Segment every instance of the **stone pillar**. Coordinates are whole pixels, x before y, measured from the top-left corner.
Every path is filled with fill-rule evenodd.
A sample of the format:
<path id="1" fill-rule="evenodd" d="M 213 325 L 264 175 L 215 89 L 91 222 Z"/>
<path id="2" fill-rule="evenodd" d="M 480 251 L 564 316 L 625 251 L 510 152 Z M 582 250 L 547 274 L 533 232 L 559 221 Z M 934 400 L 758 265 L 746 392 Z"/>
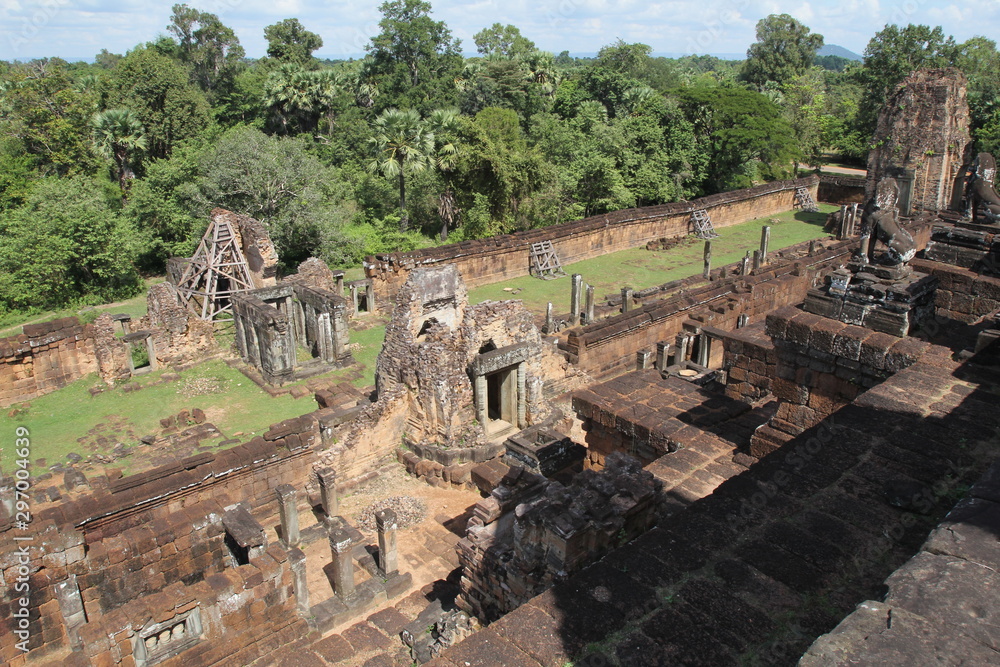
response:
<path id="1" fill-rule="evenodd" d="M 375 517 L 378 536 L 379 558 L 379 566 L 386 577 L 393 575 L 398 571 L 398 557 L 396 532 L 397 528 L 397 516 L 391 509 L 384 509 L 376 512 Z"/>
<path id="2" fill-rule="evenodd" d="M 630 311 L 632 306 L 633 290 L 630 286 L 621 288 L 622 304 L 622 313 L 626 313 Z"/>
<path id="3" fill-rule="evenodd" d="M 753 252 L 752 269 L 755 274 L 761 269 L 762 262 L 759 250 L 754 250 Z"/>
<path id="4" fill-rule="evenodd" d="M 670 364 L 671 346 L 668 342 L 658 342 L 656 348 L 656 368 L 660 371 L 665 371 Z"/>
<path id="5" fill-rule="evenodd" d="M 840 206 L 840 214 L 841 214 L 839 227 L 837 231 L 837 239 L 840 240 L 846 238 L 849 227 L 848 207 L 846 204 Z"/>
<path id="6" fill-rule="evenodd" d="M 339 514 L 339 498 L 336 486 L 337 480 L 335 471 L 330 468 L 320 468 L 316 473 L 320 490 L 322 507 L 325 514 L 328 518 L 333 518 Z"/>
<path id="7" fill-rule="evenodd" d="M 309 590 L 307 581 L 306 562 L 305 554 L 297 547 L 289 550 L 288 557 L 292 578 L 293 589 L 296 600 L 297 611 L 303 616 L 308 616 L 310 612 L 310 605 Z"/>
<path id="8" fill-rule="evenodd" d="M 546 312 L 545 329 L 544 333 L 549 334 L 555 333 L 554 329 L 555 329 L 553 313 L 553 306 L 552 302 L 548 302 Z"/>
<path id="9" fill-rule="evenodd" d="M 583 283 L 581 274 L 572 274 L 571 281 L 571 289 L 570 322 L 571 326 L 578 326 L 580 323 L 580 315 L 582 308 L 582 287 Z"/>
<path id="10" fill-rule="evenodd" d="M 300 541 L 298 514 L 296 499 L 296 491 L 294 487 L 288 484 L 282 484 L 275 489 L 278 500 L 279 517 L 282 534 L 282 541 L 286 547 L 296 547 Z"/>
<path id="11" fill-rule="evenodd" d="M 526 364 L 522 362 L 517 365 L 516 373 L 517 393 L 517 427 L 522 429 L 527 427 L 526 418 Z"/>
<path id="12" fill-rule="evenodd" d="M 350 534 L 342 528 L 337 528 L 330 531 L 329 538 L 333 561 L 334 581 L 335 594 L 341 598 L 351 597 L 355 592 L 352 550 L 352 540 Z"/>
<path id="13" fill-rule="evenodd" d="M 771 227 L 766 225 L 761 229 L 760 254 L 760 264 L 762 265 L 767 262 L 768 247 Z"/>
<path id="14" fill-rule="evenodd" d="M 636 369 L 639 370 L 649 369 L 650 363 L 653 357 L 653 353 L 649 350 L 641 350 L 637 352 L 636 360 L 637 358 Z"/>
<path id="15" fill-rule="evenodd" d="M 595 318 L 595 296 L 594 292 L 595 288 L 591 285 L 587 285 L 586 290 L 586 323 L 591 324 Z"/>
<path id="16" fill-rule="evenodd" d="M 686 359 L 689 341 L 687 333 L 683 333 L 678 334 L 676 340 L 676 347 L 674 359 L 674 364 L 676 365 L 683 364 Z"/>
<path id="17" fill-rule="evenodd" d="M 858 224 L 859 220 L 859 204 L 854 202 L 851 206 L 851 212 L 850 235 L 853 236 L 857 231 Z"/>
<path id="18" fill-rule="evenodd" d="M 335 276 L 335 293 L 337 296 L 344 297 L 344 274 L 340 273 Z"/>
<path id="19" fill-rule="evenodd" d="M 870 232 L 869 230 L 867 233 L 863 233 L 861 237 L 858 252 L 858 259 L 866 263 L 868 262 L 870 241 L 871 241 Z"/>
<path id="20" fill-rule="evenodd" d="M 701 333 L 699 337 L 698 364 L 704 367 L 709 367 L 711 339 L 707 334 Z"/>
<path id="21" fill-rule="evenodd" d="M 334 351 L 333 336 L 333 327 L 331 321 L 330 313 L 324 312 L 317 317 L 318 339 L 318 346 L 322 360 L 326 363 L 333 363 L 337 360 Z"/>
<path id="22" fill-rule="evenodd" d="M 65 624 L 71 647 L 75 650 L 80 650 L 83 646 L 78 634 L 79 628 L 88 623 L 80 591 L 75 574 L 70 574 L 66 580 L 56 583 L 55 588 L 56 595 Z"/>
<path id="23" fill-rule="evenodd" d="M 487 381 L 485 375 L 478 375 L 475 379 L 475 401 L 477 418 L 481 425 L 485 430 L 489 422 L 488 417 L 487 395 L 488 389 Z"/>
<path id="24" fill-rule="evenodd" d="M 712 240 L 706 240 L 704 244 L 703 257 L 704 264 L 703 273 L 703 278 L 706 280 L 710 280 L 712 253 Z"/>
<path id="25" fill-rule="evenodd" d="M 750 251 L 747 251 L 741 262 L 741 275 L 745 276 L 749 274 L 751 261 L 750 256 Z"/>

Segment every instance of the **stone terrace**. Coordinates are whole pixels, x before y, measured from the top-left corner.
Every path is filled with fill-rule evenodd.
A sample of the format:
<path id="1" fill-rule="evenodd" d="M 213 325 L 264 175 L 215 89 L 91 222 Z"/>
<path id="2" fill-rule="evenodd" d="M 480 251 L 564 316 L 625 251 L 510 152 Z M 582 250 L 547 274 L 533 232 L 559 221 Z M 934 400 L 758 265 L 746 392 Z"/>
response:
<path id="1" fill-rule="evenodd" d="M 968 485 L 978 479 L 996 454 L 1000 416 L 995 409 L 995 370 L 976 365 L 996 365 L 1000 350 L 995 343 L 963 366 L 952 360 L 948 349 L 933 345 L 920 361 L 887 379 L 745 472 L 724 482 L 711 494 L 663 520 L 659 526 L 445 652 L 432 666 L 441 667 L 506 664 L 529 665 L 656 665 L 661 664 L 724 665 L 749 660 L 781 664 L 794 663 L 819 634 L 830 631 L 860 600 L 880 598 L 882 580 L 910 558 Z"/>

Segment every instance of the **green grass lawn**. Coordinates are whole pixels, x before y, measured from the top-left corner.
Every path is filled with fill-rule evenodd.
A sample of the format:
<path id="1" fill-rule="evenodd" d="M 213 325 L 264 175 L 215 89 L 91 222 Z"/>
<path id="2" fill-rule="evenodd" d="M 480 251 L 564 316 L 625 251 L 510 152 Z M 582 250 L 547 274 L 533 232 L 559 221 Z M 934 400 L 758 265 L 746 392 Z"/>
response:
<path id="1" fill-rule="evenodd" d="M 124 301 L 83 308 L 68 308 L 60 310 L 48 311 L 20 319 L 14 325 L 6 325 L 6 319 L 0 319 L 4 324 L 0 326 L 0 338 L 21 334 L 22 325 L 44 322 L 66 317 L 77 316 L 84 323 L 92 322 L 102 313 L 107 312 L 111 314 L 127 313 L 135 320 L 146 314 L 146 296 L 149 286 L 164 281 L 163 276 L 146 280 L 142 293 L 130 299 Z"/>
<path id="2" fill-rule="evenodd" d="M 488 300 L 521 299 L 531 311 L 544 314 L 547 302 L 552 302 L 556 313 L 565 312 L 570 308 L 570 274 L 579 273 L 585 282 L 594 286 L 596 299 L 619 292 L 622 287 L 629 286 L 636 291 L 702 273 L 704 241 L 691 236 L 681 244 L 667 251 L 651 251 L 641 248 L 627 250 L 563 266 L 568 276 L 552 280 L 542 280 L 529 276 L 519 277 L 470 290 L 470 302 L 477 303 Z M 822 228 L 828 214 L 839 208 L 832 205 L 819 204 L 820 213 L 792 211 L 768 218 L 762 218 L 717 230 L 720 237 L 713 240 L 713 268 L 738 261 L 746 252 L 759 247 L 761 227 L 771 224 L 770 250 L 775 251 L 801 242 L 828 236 Z M 513 295 L 504 288 L 521 290 Z M 772 218 L 781 221 L 772 224 Z"/>
<path id="3" fill-rule="evenodd" d="M 76 452 L 85 458 L 94 452 L 109 451 L 119 442 L 132 446 L 143 436 L 161 432 L 160 420 L 186 409 L 199 408 L 205 411 L 208 421 L 216 425 L 226 438 L 235 436 L 243 442 L 265 431 L 270 424 L 297 416 L 315 408 L 315 403 L 308 398 L 296 400 L 287 394 L 272 398 L 238 371 L 214 359 L 182 373 L 179 380 L 149 386 L 159 380 L 163 371 L 142 375 L 131 382 L 147 386 L 139 391 L 125 391 L 123 384 L 91 397 L 88 389 L 101 383 L 95 374 L 85 377 L 56 392 L 32 400 L 26 408 L 20 406 L 12 417 L 10 407 L 0 415 L 0 433 L 13 433 L 16 426 L 27 426 L 31 433 L 31 460 L 44 459 L 47 466 L 60 461 L 65 463 L 67 453 Z M 0 468 L 8 473 L 12 470 L 13 452 L 9 437 L 0 451 Z M 211 393 L 190 396 L 194 380 L 219 388 Z M 113 464 L 128 470 L 135 468 L 132 455 Z M 96 439 L 104 437 L 107 443 L 99 445 Z"/>

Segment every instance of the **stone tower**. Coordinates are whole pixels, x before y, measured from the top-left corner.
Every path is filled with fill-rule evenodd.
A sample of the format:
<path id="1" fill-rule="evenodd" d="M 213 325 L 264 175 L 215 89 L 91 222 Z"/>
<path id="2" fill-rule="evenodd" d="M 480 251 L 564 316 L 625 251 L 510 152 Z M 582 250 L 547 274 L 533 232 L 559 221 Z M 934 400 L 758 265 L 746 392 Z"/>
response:
<path id="1" fill-rule="evenodd" d="M 907 77 L 889 98 L 879 117 L 872 150 L 868 158 L 868 179 L 866 185 L 866 197 L 870 198 L 878 181 L 887 177 L 895 178 L 900 188 L 899 209 L 903 216 L 925 211 L 938 211 L 953 208 L 952 194 L 963 165 L 966 148 L 970 142 L 967 90 L 968 81 L 962 72 L 954 68 L 917 70 Z"/>

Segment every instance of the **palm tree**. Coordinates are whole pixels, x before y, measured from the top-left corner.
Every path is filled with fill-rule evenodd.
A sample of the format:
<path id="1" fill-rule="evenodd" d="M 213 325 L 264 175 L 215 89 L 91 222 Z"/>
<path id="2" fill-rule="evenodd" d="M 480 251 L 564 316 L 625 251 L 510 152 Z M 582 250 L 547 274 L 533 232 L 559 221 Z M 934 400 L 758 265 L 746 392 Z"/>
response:
<path id="1" fill-rule="evenodd" d="M 127 199 L 127 194 L 131 181 L 134 177 L 133 163 L 147 146 L 145 131 L 140 121 L 130 109 L 110 109 L 96 114 L 92 119 L 92 140 L 95 148 L 99 154 L 114 161 L 116 165 L 119 184 L 122 191 L 123 201 Z"/>
<path id="2" fill-rule="evenodd" d="M 312 92 L 314 82 L 306 71 L 296 64 L 285 63 L 270 76 L 265 85 L 264 104 L 273 111 L 280 125 L 282 134 L 289 134 L 289 123 L 297 117 L 302 125 L 308 125 L 315 101 Z"/>
<path id="3" fill-rule="evenodd" d="M 440 237 L 442 241 L 446 241 L 450 229 L 462 211 L 457 205 L 451 181 L 452 173 L 457 166 L 459 154 L 454 138 L 459 128 L 459 112 L 454 109 L 437 109 L 432 112 L 425 121 L 435 138 L 435 151 L 434 164 L 440 170 L 445 181 L 445 189 L 439 197 L 438 212 L 442 222 Z"/>
<path id="4" fill-rule="evenodd" d="M 368 170 L 373 173 L 379 173 L 388 178 L 398 178 L 400 205 L 400 230 L 405 231 L 409 225 L 406 209 L 405 186 L 405 171 L 418 172 L 426 168 L 431 160 L 435 149 L 434 135 L 421 120 L 417 110 L 400 110 L 392 108 L 385 111 L 373 122 L 374 135 L 369 140 L 376 154 L 368 166 Z"/>

